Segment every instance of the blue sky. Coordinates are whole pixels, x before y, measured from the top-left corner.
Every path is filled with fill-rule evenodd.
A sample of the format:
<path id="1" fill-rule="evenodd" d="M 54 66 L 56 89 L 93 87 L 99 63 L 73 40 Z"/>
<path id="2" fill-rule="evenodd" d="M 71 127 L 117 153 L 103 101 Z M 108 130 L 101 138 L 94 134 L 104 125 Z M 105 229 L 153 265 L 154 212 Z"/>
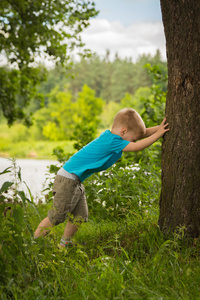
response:
<path id="1" fill-rule="evenodd" d="M 131 24 L 134 22 L 157 22 L 162 20 L 160 4 L 160 0 L 95 0 L 96 7 L 100 12 L 97 18 L 106 19 L 111 22 L 113 21 L 120 20 L 122 24 L 126 26 Z"/>
<path id="2" fill-rule="evenodd" d="M 90 21 L 90 25 L 82 34 L 82 40 L 86 43 L 86 47 L 97 53 L 101 56 L 104 56 L 106 49 L 109 49 L 111 53 L 111 59 L 114 59 L 116 51 L 121 58 L 131 57 L 133 61 L 136 61 L 139 56 L 143 54 L 149 54 L 154 55 L 158 48 L 161 52 L 162 58 L 166 60 L 165 40 L 161 14 L 160 1 L 158 0 L 94 0 L 96 7 L 100 12 L 98 16 Z"/>

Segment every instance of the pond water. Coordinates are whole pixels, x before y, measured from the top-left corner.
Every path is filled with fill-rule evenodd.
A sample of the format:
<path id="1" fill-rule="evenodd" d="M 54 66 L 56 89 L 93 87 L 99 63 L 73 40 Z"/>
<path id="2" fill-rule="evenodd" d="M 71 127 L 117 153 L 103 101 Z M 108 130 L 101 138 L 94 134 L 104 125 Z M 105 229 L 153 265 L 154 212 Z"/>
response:
<path id="1" fill-rule="evenodd" d="M 56 161 L 52 160 L 43 160 L 23 159 L 17 159 L 16 162 L 17 166 L 21 168 L 21 175 L 22 181 L 25 181 L 28 186 L 29 187 L 34 198 L 37 198 L 38 196 L 45 187 L 45 180 L 47 176 L 48 170 L 48 166 L 52 165 L 50 164 L 55 164 L 59 165 L 60 164 Z M 9 159 L 0 157 L 0 173 L 8 167 L 9 167 L 13 164 L 12 163 Z M 0 189 L 1 187 L 5 181 L 13 181 L 14 179 L 12 172 L 11 173 L 7 173 L 2 175 L 0 175 Z M 23 183 L 21 184 L 20 185 L 20 189 L 23 190 L 27 194 L 28 191 L 25 184 Z"/>

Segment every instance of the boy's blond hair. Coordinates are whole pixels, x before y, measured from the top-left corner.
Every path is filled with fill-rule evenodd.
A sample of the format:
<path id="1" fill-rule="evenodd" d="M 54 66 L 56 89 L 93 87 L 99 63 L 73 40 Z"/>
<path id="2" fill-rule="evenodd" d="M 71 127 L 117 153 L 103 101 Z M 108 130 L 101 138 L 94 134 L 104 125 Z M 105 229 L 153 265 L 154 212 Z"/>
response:
<path id="1" fill-rule="evenodd" d="M 146 128 L 144 123 L 140 115 L 134 109 L 130 108 L 125 108 L 121 110 L 115 115 L 115 117 L 113 122 L 112 129 L 113 129 L 120 126 L 123 127 L 127 128 L 128 131 L 133 131 L 137 134 L 142 137 L 145 133 L 146 132 Z"/>

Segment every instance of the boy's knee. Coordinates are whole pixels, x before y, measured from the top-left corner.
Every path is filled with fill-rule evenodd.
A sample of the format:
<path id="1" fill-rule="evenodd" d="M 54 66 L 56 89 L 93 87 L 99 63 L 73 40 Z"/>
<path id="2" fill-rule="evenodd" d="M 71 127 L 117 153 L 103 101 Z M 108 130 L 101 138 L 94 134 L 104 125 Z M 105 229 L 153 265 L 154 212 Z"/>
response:
<path id="1" fill-rule="evenodd" d="M 64 222 L 65 220 L 65 215 L 60 213 L 56 212 L 56 210 L 51 210 L 48 212 L 48 216 L 51 223 L 55 226 L 59 224 Z"/>

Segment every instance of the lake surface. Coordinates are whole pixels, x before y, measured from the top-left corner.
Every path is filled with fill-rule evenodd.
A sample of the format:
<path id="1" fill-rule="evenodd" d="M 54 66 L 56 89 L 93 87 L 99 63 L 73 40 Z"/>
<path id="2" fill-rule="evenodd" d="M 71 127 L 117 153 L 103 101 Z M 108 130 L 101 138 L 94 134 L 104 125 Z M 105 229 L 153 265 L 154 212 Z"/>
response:
<path id="1" fill-rule="evenodd" d="M 48 166 L 52 165 L 50 164 L 55 164 L 59 165 L 58 161 L 52 160 L 44 160 L 22 159 L 16 159 L 16 162 L 17 166 L 21 168 L 21 175 L 22 181 L 25 181 L 34 197 L 34 198 L 38 198 L 38 197 L 41 193 L 41 192 L 45 187 L 45 180 L 47 176 L 48 170 Z M 8 167 L 10 167 L 12 164 L 10 160 L 6 158 L 1 158 L 0 156 L 0 173 Z M 7 174 L 0 175 L 0 188 L 4 182 L 7 181 L 13 181 L 14 177 L 12 173 L 5 173 Z M 27 195 L 28 191 L 25 184 L 23 183 L 21 184 L 20 185 L 20 190 L 24 190 Z"/>

